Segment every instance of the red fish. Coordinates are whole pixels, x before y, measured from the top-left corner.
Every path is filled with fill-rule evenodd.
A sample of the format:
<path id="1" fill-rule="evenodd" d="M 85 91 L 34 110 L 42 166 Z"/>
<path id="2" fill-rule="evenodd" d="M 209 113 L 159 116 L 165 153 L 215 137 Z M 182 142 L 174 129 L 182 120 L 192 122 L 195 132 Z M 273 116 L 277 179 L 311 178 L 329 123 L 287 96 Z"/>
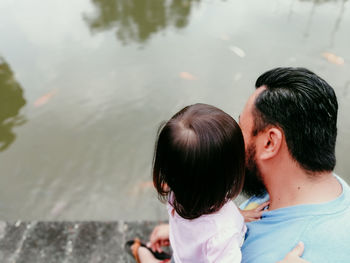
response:
<path id="1" fill-rule="evenodd" d="M 57 90 L 54 90 L 42 96 L 35 101 L 34 104 L 35 107 L 39 107 L 47 103 L 57 92 Z"/>
<path id="2" fill-rule="evenodd" d="M 181 72 L 180 75 L 181 78 L 187 80 L 196 80 L 199 79 L 195 76 L 187 72 Z"/>
<path id="3" fill-rule="evenodd" d="M 345 62 L 343 58 L 336 55 L 332 53 L 328 52 L 324 52 L 323 54 L 322 52 L 322 56 L 328 60 L 330 62 L 334 64 L 340 65 L 344 65 Z"/>

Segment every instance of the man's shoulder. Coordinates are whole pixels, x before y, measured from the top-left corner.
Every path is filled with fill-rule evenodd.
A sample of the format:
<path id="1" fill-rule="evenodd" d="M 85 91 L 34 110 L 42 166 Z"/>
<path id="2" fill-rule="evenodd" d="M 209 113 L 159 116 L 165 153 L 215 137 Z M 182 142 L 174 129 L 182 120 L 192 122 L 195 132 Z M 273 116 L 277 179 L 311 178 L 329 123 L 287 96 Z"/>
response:
<path id="1" fill-rule="evenodd" d="M 305 247 L 304 258 L 312 262 L 350 262 L 350 254 L 345 252 L 350 246 L 350 188 L 348 184 L 338 176 L 336 176 L 343 188 L 343 193 L 339 197 L 332 201 L 323 204 L 307 205 L 302 205 L 284 208 L 268 212 L 264 216 L 262 220 L 257 221 L 247 224 L 249 230 L 242 250 L 244 262 L 256 262 L 257 255 L 263 255 L 258 262 L 275 262 L 280 259 L 299 241 L 304 241 Z M 261 197 L 251 197 L 241 205 L 241 209 L 248 209 L 269 199 L 267 194 Z M 276 246 L 276 240 L 280 240 Z"/>
<path id="2" fill-rule="evenodd" d="M 257 196 L 255 195 L 250 197 L 239 206 L 240 209 L 244 210 L 248 210 L 256 208 L 256 207 L 270 199 L 269 195 L 266 191 L 265 193 L 259 196 Z M 350 188 L 347 182 L 340 177 L 339 175 L 335 174 L 334 175 L 342 186 L 343 190 L 343 194 L 342 194 L 345 198 L 350 200 Z"/>
<path id="3" fill-rule="evenodd" d="M 300 240 L 304 242 L 306 248 L 304 254 L 304 258 L 312 262 L 350 262 L 350 254 L 346 252 L 350 246 L 350 186 L 342 179 L 339 176 L 335 175 L 342 186 L 343 190 L 342 194 L 338 198 L 323 205 L 317 206 L 314 207 L 315 212 L 303 232 L 300 236 Z M 327 207 L 327 211 L 323 209 Z M 320 209 L 320 215 L 318 213 Z"/>
<path id="4" fill-rule="evenodd" d="M 309 249 L 306 249 L 304 253 L 304 257 L 312 262 L 350 262 L 350 254 L 346 252 L 350 246 L 350 207 L 345 207 L 341 210 L 338 210 L 338 212 L 318 217 L 316 215 L 299 238 L 302 240 Z"/>
<path id="5" fill-rule="evenodd" d="M 347 234 L 350 232 L 350 188 L 348 184 L 339 176 L 335 175 L 338 180 L 342 186 L 343 191 L 341 195 L 336 199 L 325 204 L 320 206 L 322 208 L 326 207 L 327 209 L 319 216 L 316 214 L 309 227 L 305 232 L 305 235 L 313 236 L 316 239 L 318 239 L 319 235 L 324 235 L 324 237 L 339 239 L 341 235 L 342 236 L 349 236 L 349 237 L 345 239 L 350 241 L 350 236 Z M 342 234 L 347 233 L 344 235 Z"/>
<path id="6" fill-rule="evenodd" d="M 349 184 L 340 176 L 334 173 L 333 175 L 334 175 L 342 186 L 343 190 L 344 190 L 343 193 L 345 193 L 350 190 Z"/>

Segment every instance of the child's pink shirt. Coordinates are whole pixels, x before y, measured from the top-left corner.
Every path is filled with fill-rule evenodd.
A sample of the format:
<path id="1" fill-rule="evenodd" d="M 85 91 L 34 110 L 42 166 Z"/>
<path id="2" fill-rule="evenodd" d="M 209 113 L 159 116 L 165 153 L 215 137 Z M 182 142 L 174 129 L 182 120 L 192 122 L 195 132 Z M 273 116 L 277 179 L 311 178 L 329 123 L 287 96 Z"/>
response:
<path id="1" fill-rule="evenodd" d="M 244 240 L 246 229 L 243 217 L 234 203 L 229 200 L 218 212 L 208 215 L 204 215 L 192 220 L 185 219 L 179 216 L 168 202 L 168 207 L 170 230 L 170 243 L 173 250 L 173 256 L 176 263 L 191 263 L 214 262 L 227 263 L 225 262 L 236 263 L 241 262 L 241 247 Z"/>

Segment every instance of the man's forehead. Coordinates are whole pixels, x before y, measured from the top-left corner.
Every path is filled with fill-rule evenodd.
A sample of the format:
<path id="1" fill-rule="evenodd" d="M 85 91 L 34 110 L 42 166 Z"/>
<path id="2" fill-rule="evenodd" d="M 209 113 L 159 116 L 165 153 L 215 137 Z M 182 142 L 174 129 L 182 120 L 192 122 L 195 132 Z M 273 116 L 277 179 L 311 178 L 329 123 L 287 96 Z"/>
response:
<path id="1" fill-rule="evenodd" d="M 252 94 L 249 98 L 244 109 L 244 111 L 249 110 L 251 110 L 252 106 L 253 106 L 257 97 L 265 90 L 266 90 L 266 87 L 264 86 L 260 86 L 262 87 L 257 88 Z"/>
<path id="2" fill-rule="evenodd" d="M 252 104 L 254 104 L 255 101 L 258 96 L 265 90 L 266 90 L 266 86 L 261 86 L 255 90 L 251 96 L 250 95 L 249 102 Z"/>

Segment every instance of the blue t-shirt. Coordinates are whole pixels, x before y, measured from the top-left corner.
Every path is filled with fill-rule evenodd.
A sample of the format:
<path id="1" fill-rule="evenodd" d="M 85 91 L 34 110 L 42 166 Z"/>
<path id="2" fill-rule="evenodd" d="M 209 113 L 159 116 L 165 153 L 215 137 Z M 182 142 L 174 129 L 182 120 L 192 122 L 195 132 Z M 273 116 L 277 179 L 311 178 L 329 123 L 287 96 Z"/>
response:
<path id="1" fill-rule="evenodd" d="M 242 263 L 273 263 L 283 259 L 288 252 L 300 241 L 304 241 L 305 247 L 303 258 L 313 263 L 321 263 L 325 262 L 340 263 L 350 263 L 350 189 L 346 182 L 337 177 L 342 186 L 343 190 L 342 194 L 334 200 L 323 204 L 299 205 L 274 210 L 263 213 L 262 220 L 247 223 L 248 228 L 245 241 L 242 248 Z M 252 202 L 261 203 L 268 200 L 268 194 L 262 198 L 251 198 L 240 207 L 243 209 L 248 206 L 252 206 Z"/>

